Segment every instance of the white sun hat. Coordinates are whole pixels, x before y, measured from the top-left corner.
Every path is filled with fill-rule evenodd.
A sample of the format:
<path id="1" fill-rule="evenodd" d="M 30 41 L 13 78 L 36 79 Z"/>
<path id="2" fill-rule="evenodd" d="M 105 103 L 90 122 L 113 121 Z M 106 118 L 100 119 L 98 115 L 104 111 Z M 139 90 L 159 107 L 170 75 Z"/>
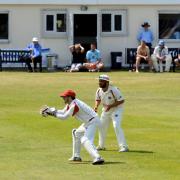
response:
<path id="1" fill-rule="evenodd" d="M 38 38 L 37 37 L 33 37 L 32 40 L 32 42 L 38 42 Z"/>
<path id="2" fill-rule="evenodd" d="M 98 79 L 101 80 L 108 81 L 109 83 L 110 79 L 109 76 L 105 74 L 101 74 L 103 75 L 100 75 Z"/>

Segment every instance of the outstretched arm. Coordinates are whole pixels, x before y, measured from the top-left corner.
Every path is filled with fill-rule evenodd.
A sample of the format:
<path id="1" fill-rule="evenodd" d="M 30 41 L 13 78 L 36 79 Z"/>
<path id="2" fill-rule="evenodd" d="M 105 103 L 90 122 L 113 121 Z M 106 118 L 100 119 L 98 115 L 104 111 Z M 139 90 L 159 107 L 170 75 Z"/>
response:
<path id="1" fill-rule="evenodd" d="M 68 117 L 73 115 L 75 107 L 73 106 L 71 106 L 68 110 L 67 106 L 62 110 L 57 110 L 53 107 L 49 107 L 45 105 L 46 106 L 44 106 L 40 109 L 40 113 L 43 117 L 47 117 L 48 115 L 56 117 L 62 120 L 64 120 L 68 118 Z"/>
<path id="2" fill-rule="evenodd" d="M 71 106 L 68 110 L 64 111 L 65 112 L 59 111 L 57 110 L 55 114 L 55 117 L 60 118 L 58 119 L 64 120 L 73 115 L 74 110 L 74 106 Z"/>

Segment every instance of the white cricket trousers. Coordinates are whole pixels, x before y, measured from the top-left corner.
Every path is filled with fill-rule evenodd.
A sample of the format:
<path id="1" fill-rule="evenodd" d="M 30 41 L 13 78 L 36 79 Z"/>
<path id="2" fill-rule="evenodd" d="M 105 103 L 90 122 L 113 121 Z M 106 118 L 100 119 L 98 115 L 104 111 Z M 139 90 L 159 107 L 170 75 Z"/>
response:
<path id="1" fill-rule="evenodd" d="M 156 72 L 160 72 L 158 71 L 163 72 L 163 67 L 162 60 L 161 62 L 160 60 L 158 65 L 158 60 L 155 55 L 152 55 L 151 58 L 153 62 L 153 65 L 156 71 Z M 171 55 L 166 55 L 165 64 L 165 71 L 167 72 L 171 71 L 170 70 L 172 59 Z"/>
<path id="2" fill-rule="evenodd" d="M 105 140 L 107 135 L 107 131 L 109 127 L 111 120 L 113 123 L 113 125 L 115 132 L 118 144 L 119 147 L 123 146 L 127 146 L 123 130 L 121 127 L 122 118 L 123 108 L 119 108 L 117 109 L 111 113 L 107 112 L 102 112 L 100 120 L 101 122 L 101 126 L 99 130 L 99 146 L 103 148 L 104 146 L 105 148 Z"/>
<path id="3" fill-rule="evenodd" d="M 99 158 L 100 156 L 94 145 L 94 138 L 97 126 L 99 126 L 100 122 L 99 118 L 97 117 L 96 116 L 93 120 L 86 124 L 83 123 L 79 128 L 75 129 L 72 130 L 73 146 L 73 157 L 80 157 L 81 145 L 82 144 L 86 150 L 91 156 L 94 159 Z"/>

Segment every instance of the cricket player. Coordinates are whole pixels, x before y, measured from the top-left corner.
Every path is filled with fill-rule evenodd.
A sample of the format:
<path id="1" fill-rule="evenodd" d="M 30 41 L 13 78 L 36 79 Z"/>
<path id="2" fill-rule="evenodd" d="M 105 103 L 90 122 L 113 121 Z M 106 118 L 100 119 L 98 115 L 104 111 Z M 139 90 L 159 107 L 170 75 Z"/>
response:
<path id="1" fill-rule="evenodd" d="M 105 161 L 101 157 L 93 144 L 96 127 L 101 123 L 97 114 L 93 109 L 83 102 L 78 99 L 76 99 L 76 93 L 72 90 L 67 90 L 60 94 L 60 95 L 63 99 L 66 105 L 64 109 L 62 110 L 58 110 L 54 108 L 47 107 L 47 106 L 41 109 L 40 112 L 43 116 L 51 115 L 62 120 L 64 120 L 71 116 L 73 116 L 77 119 L 84 123 L 78 128 L 72 130 L 73 148 L 73 152 L 72 157 L 68 160 L 71 161 L 82 161 L 80 156 L 81 144 L 82 144 L 87 151 L 91 156 L 93 159 L 92 165 L 103 164 L 104 162 Z"/>
<path id="2" fill-rule="evenodd" d="M 111 121 L 113 122 L 113 125 L 117 139 L 118 144 L 119 148 L 119 152 L 126 152 L 129 150 L 127 145 L 126 142 L 123 131 L 121 127 L 123 109 L 124 99 L 120 91 L 117 87 L 114 86 L 109 84 L 109 77 L 106 75 L 100 75 L 99 78 L 99 87 L 96 92 L 95 102 L 95 106 L 94 109 L 97 113 L 98 107 L 99 106 L 101 102 L 103 106 L 100 121 L 101 119 L 101 128 L 99 132 L 99 144 L 97 148 L 97 150 L 105 150 L 105 141 L 107 133 L 108 128 Z"/>

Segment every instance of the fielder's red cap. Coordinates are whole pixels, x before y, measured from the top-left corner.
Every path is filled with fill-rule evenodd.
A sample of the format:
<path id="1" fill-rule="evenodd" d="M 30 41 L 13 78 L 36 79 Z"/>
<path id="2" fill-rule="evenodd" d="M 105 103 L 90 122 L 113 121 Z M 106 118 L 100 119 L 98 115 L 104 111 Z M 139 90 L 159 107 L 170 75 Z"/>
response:
<path id="1" fill-rule="evenodd" d="M 66 90 L 62 93 L 60 93 L 60 97 L 65 97 L 69 96 L 74 97 L 76 96 L 76 93 L 72 90 Z"/>

